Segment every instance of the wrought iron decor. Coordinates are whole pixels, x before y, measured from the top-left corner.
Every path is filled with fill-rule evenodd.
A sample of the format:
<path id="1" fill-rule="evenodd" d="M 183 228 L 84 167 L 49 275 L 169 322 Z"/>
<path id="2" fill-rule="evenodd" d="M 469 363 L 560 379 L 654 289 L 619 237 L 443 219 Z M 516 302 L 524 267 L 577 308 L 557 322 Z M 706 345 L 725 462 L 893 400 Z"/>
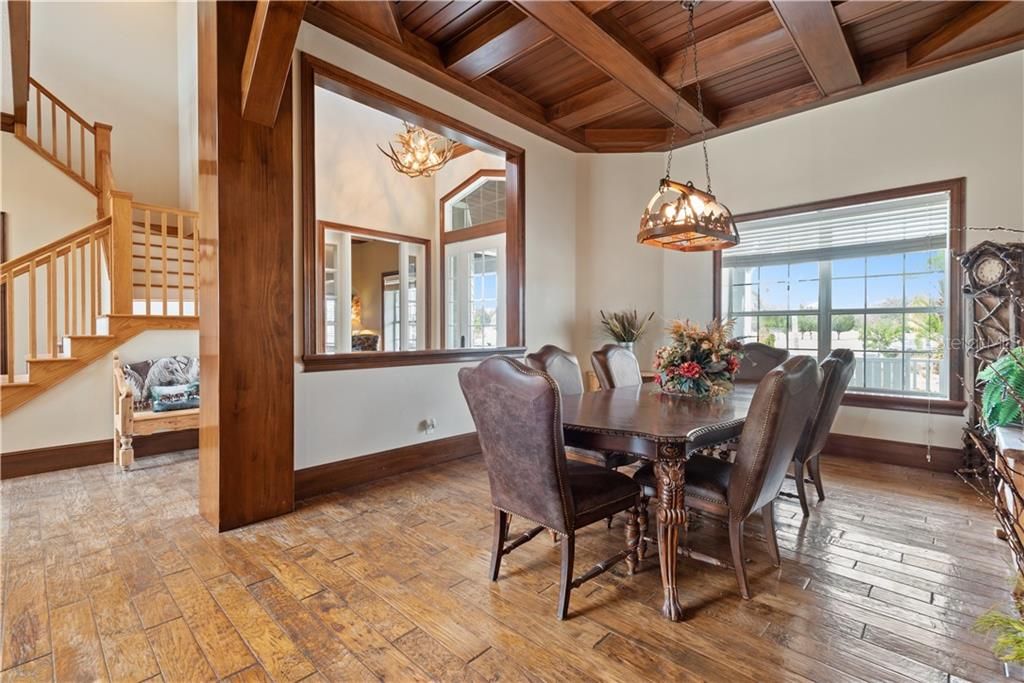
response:
<path id="1" fill-rule="evenodd" d="M 964 341 L 966 345 L 967 373 L 964 380 L 971 396 L 964 436 L 964 465 L 967 473 L 982 474 L 994 459 L 995 447 L 994 441 L 980 425 L 981 387 L 976 379 L 979 372 L 990 363 L 1021 343 L 1022 318 L 1024 297 L 1024 243 L 1000 243 L 984 241 L 957 257 L 965 273 L 964 293 L 967 298 L 965 309 L 971 324 L 971 334 Z"/>

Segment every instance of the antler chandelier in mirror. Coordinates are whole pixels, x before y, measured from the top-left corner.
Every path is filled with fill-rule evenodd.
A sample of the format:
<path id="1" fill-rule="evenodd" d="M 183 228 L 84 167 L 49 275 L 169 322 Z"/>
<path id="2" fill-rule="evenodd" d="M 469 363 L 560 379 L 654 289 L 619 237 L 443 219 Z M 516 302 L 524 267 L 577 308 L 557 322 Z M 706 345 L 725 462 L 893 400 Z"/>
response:
<path id="1" fill-rule="evenodd" d="M 441 169 L 453 156 L 455 143 L 421 127 L 404 122 L 405 131 L 396 134 L 397 151 L 392 143 L 388 143 L 389 152 L 378 145 L 378 149 L 388 158 L 395 170 L 410 177 L 429 177 Z"/>
<path id="2" fill-rule="evenodd" d="M 685 80 L 685 45 L 680 65 L 680 92 L 677 99 L 672 124 L 665 176 L 660 182 L 658 189 L 643 212 L 637 239 L 639 243 L 675 250 L 692 252 L 724 249 L 739 243 L 739 235 L 729 209 L 712 195 L 710 171 L 707 148 L 703 100 L 697 62 L 697 45 L 694 28 L 694 10 L 697 3 L 693 1 L 680 3 L 688 15 L 688 38 L 691 49 L 707 184 L 707 191 L 698 190 L 691 181 L 684 184 L 671 179 L 671 166 L 680 104 L 682 99 L 681 91 Z"/>

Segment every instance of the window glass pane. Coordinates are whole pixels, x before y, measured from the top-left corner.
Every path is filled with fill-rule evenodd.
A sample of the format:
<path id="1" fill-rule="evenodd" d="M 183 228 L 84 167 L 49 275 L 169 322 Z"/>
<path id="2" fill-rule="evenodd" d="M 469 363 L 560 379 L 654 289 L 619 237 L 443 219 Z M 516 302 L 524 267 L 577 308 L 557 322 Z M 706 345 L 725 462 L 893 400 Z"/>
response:
<path id="1" fill-rule="evenodd" d="M 799 280 L 818 279 L 819 273 L 819 266 L 817 262 L 804 262 L 806 263 L 790 264 L 790 272 L 789 276 L 791 280 Z"/>
<path id="2" fill-rule="evenodd" d="M 732 287 L 731 311 L 735 313 L 746 312 L 756 312 L 758 309 L 757 285 L 741 285 Z"/>
<path id="3" fill-rule="evenodd" d="M 756 267 L 748 268 L 743 268 L 739 267 L 730 269 L 732 281 L 732 285 L 737 285 L 755 283 L 758 281 L 758 270 Z"/>
<path id="4" fill-rule="evenodd" d="M 872 308 L 898 308 L 903 306 L 903 278 L 899 275 L 889 277 L 867 277 L 867 307 Z"/>
<path id="5" fill-rule="evenodd" d="M 942 376 L 942 357 L 926 354 L 912 353 L 907 355 L 905 370 L 906 374 L 905 385 L 908 392 L 927 394 L 945 394 L 947 390 L 945 381 Z"/>
<path id="6" fill-rule="evenodd" d="M 936 307 L 942 305 L 944 296 L 944 273 L 936 272 L 919 275 L 907 275 L 906 280 L 907 307 Z"/>
<path id="7" fill-rule="evenodd" d="M 505 179 L 491 178 L 483 181 L 473 189 L 459 197 L 449 201 L 449 206 L 451 211 L 452 223 L 449 230 L 458 230 L 506 218 L 506 206 Z"/>
<path id="8" fill-rule="evenodd" d="M 867 350 L 886 351 L 888 356 L 903 350 L 903 314 L 872 314 L 866 316 L 866 334 L 865 341 Z"/>
<path id="9" fill-rule="evenodd" d="M 903 253 L 897 253 L 895 254 L 890 254 L 867 257 L 867 275 L 883 275 L 898 274 L 903 272 Z"/>
<path id="10" fill-rule="evenodd" d="M 831 316 L 831 342 L 830 349 L 843 348 L 854 350 L 860 350 L 864 348 L 864 316 L 859 314 L 837 314 Z"/>
<path id="11" fill-rule="evenodd" d="M 941 272 L 945 270 L 946 252 L 943 250 L 926 251 L 910 252 L 906 254 L 905 261 L 905 271 L 908 273 L 935 272 Z"/>
<path id="12" fill-rule="evenodd" d="M 865 388 L 879 390 L 886 392 L 898 392 L 903 390 L 903 354 L 899 353 L 893 354 L 885 354 L 868 351 L 865 355 L 864 374 Z"/>
<path id="13" fill-rule="evenodd" d="M 796 281 L 791 283 L 789 289 L 789 310 L 816 310 L 818 307 L 818 300 L 819 296 L 818 287 L 818 280 L 812 280 Z"/>
<path id="14" fill-rule="evenodd" d="M 832 261 L 832 273 L 833 277 L 848 277 L 863 276 L 865 273 L 865 260 L 862 256 L 858 258 L 842 259 Z"/>
<path id="15" fill-rule="evenodd" d="M 863 353 L 855 353 L 855 371 L 848 388 L 864 388 L 864 369 L 865 361 Z"/>
<path id="16" fill-rule="evenodd" d="M 763 311 L 768 310 L 787 310 L 788 290 L 787 282 L 776 282 L 762 281 L 760 285 L 759 309 Z"/>
<path id="17" fill-rule="evenodd" d="M 758 336 L 758 321 L 756 316 L 742 316 L 736 319 L 734 330 L 734 336 L 744 342 L 752 342 L 757 340 Z"/>
<path id="18" fill-rule="evenodd" d="M 788 271 L 788 265 L 782 265 L 762 266 L 760 269 L 760 282 L 783 282 L 787 280 L 789 276 Z"/>
<path id="19" fill-rule="evenodd" d="M 759 332 L 758 341 L 767 345 L 779 348 L 786 348 L 787 332 L 789 328 L 788 316 L 782 315 L 776 316 L 759 316 Z"/>
<path id="20" fill-rule="evenodd" d="M 794 328 L 790 336 L 789 349 L 795 349 L 816 352 L 818 348 L 818 325 L 819 321 L 817 315 L 802 315 L 793 317 Z"/>
<path id="21" fill-rule="evenodd" d="M 846 278 L 844 279 L 833 279 L 831 291 L 833 309 L 860 309 L 864 308 L 865 300 L 865 280 L 862 278 Z"/>
<path id="22" fill-rule="evenodd" d="M 942 313 L 909 313 L 906 315 L 907 321 L 907 348 L 915 350 L 941 351 L 943 347 L 945 334 L 944 317 Z"/>

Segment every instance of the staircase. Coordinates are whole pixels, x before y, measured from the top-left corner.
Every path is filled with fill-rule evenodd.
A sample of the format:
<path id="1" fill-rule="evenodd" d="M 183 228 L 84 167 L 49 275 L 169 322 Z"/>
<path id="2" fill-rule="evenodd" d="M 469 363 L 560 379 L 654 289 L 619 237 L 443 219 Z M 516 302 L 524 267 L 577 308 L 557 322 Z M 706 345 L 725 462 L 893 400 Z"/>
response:
<path id="1" fill-rule="evenodd" d="M 199 251 L 199 220 L 196 212 L 135 202 L 131 194 L 115 189 L 110 162 L 111 127 L 101 123 L 89 123 L 31 78 L 28 124 L 15 126 L 15 137 L 96 196 L 98 220 L 44 246 L 0 264 L 0 415 L 7 415 L 144 331 L 158 329 L 198 329 L 198 298 L 197 255 Z"/>

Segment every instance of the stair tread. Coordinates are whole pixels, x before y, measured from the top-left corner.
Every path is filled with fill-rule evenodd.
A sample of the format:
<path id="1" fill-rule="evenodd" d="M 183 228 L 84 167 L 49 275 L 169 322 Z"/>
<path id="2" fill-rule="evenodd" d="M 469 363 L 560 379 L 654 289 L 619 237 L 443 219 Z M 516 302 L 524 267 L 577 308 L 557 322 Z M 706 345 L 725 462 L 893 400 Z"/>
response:
<path id="1" fill-rule="evenodd" d="M 41 357 L 25 359 L 30 363 L 37 362 L 59 362 L 78 361 L 79 357 L 67 356 L 58 356 L 54 357 L 48 356 L 39 356 Z"/>
<path id="2" fill-rule="evenodd" d="M 98 334 L 96 335 L 64 335 L 64 338 L 74 340 L 87 340 L 91 339 L 102 340 L 112 339 L 115 337 L 112 335 L 104 335 Z"/>
<path id="3" fill-rule="evenodd" d="M 31 386 L 34 384 L 28 379 L 28 375 L 16 375 L 14 382 L 10 382 L 6 376 L 0 379 L 0 387 L 8 387 Z"/>

